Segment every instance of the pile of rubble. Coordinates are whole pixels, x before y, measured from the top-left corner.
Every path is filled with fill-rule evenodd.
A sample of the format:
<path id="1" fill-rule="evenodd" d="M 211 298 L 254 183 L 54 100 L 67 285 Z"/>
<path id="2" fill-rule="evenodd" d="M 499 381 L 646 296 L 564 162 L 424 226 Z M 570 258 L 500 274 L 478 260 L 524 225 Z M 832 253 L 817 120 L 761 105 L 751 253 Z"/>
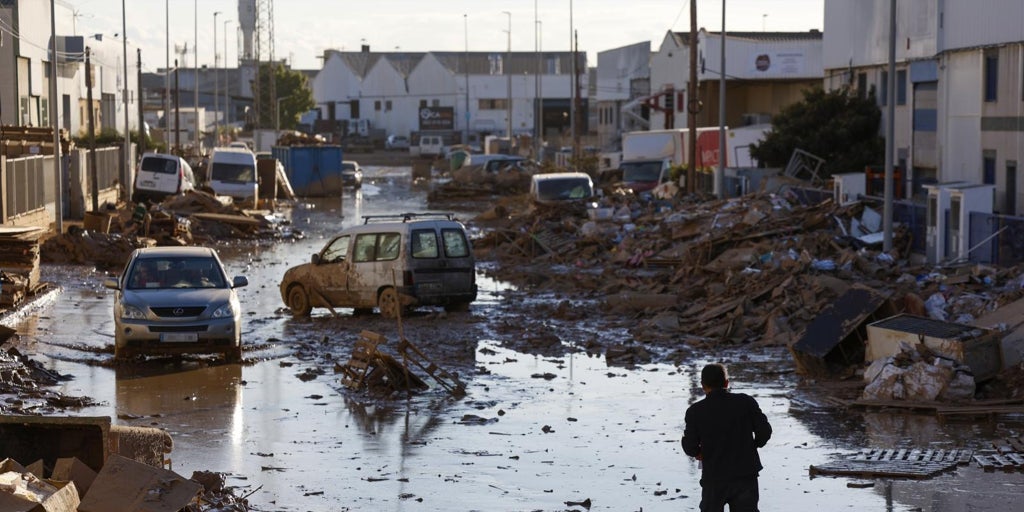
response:
<path id="1" fill-rule="evenodd" d="M 141 204 L 124 203 L 114 206 L 108 204 L 104 210 L 95 214 L 107 217 L 101 229 L 82 228 L 73 224 L 66 232 L 47 239 L 42 245 L 42 260 L 51 263 L 94 263 L 105 268 L 116 268 L 124 264 L 134 249 L 151 246 L 185 245 L 201 245 L 220 240 L 235 239 L 277 238 L 296 235 L 287 229 L 287 223 L 281 218 L 266 211 L 241 210 L 230 199 L 200 190 L 194 190 L 180 195 L 170 196 L 160 204 Z"/>
<path id="2" fill-rule="evenodd" d="M 830 201 L 807 205 L 783 194 L 760 193 L 732 199 L 703 201 L 696 197 L 671 200 L 640 199 L 632 195 L 610 194 L 591 204 L 526 209 L 517 214 L 512 202 L 501 202 L 474 221 L 487 230 L 474 244 L 478 259 L 501 262 L 493 271 L 500 279 L 567 292 L 582 290 L 600 300 L 606 312 L 625 314 L 634 321 L 631 332 L 639 342 L 675 348 L 681 340 L 691 347 L 742 344 L 789 347 L 801 338 L 811 322 L 855 285 L 877 290 L 895 311 L 965 323 L 1024 296 L 1024 269 L 967 264 L 949 267 L 929 266 L 910 254 L 909 232 L 897 226 L 893 236 L 893 251 L 883 252 L 877 231 L 880 215 L 861 203 L 841 207 Z"/>

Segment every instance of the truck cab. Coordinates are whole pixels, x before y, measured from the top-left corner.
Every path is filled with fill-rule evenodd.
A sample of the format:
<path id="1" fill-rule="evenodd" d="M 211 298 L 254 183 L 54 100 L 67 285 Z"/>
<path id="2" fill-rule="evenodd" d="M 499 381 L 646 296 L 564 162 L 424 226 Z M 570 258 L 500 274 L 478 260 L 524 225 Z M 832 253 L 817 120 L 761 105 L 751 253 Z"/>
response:
<path id="1" fill-rule="evenodd" d="M 661 159 L 650 159 L 648 160 L 637 160 L 621 162 L 620 167 L 622 174 L 622 182 L 624 186 L 630 188 L 636 193 L 650 191 L 662 183 L 669 181 L 671 165 L 669 160 Z"/>

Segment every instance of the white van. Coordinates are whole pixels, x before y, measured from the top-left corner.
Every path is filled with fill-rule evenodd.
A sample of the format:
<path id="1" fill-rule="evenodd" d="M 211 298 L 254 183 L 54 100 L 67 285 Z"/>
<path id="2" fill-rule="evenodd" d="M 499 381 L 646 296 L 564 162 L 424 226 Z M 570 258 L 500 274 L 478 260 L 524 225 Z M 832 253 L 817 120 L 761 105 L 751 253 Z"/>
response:
<path id="1" fill-rule="evenodd" d="M 442 156 L 444 153 L 444 142 L 442 136 L 438 135 L 421 135 L 419 139 L 419 154 L 421 157 L 436 158 Z"/>
<path id="2" fill-rule="evenodd" d="M 189 164 L 182 158 L 174 155 L 153 153 L 148 153 L 143 155 L 136 173 L 132 200 L 137 203 L 146 200 L 154 200 L 159 201 L 170 195 L 180 194 L 194 189 L 196 184 L 193 171 Z"/>
<path id="3" fill-rule="evenodd" d="M 257 201 L 258 195 L 258 175 L 255 155 L 247 149 L 227 147 L 215 148 L 209 162 L 208 185 L 217 195 L 229 196 L 240 202 Z"/>
<path id="4" fill-rule="evenodd" d="M 364 216 L 364 223 L 344 229 L 311 258 L 311 262 L 294 267 L 286 271 L 280 284 L 281 297 L 296 317 L 308 316 L 314 307 L 352 307 L 356 313 L 369 312 L 376 306 L 384 317 L 394 317 L 407 308 L 423 305 L 443 306 L 450 311 L 464 311 L 476 299 L 475 264 L 471 246 L 463 225 L 454 219 L 452 214 L 430 213 L 422 214 L 406 214 Z"/>
<path id="5" fill-rule="evenodd" d="M 537 174 L 532 176 L 530 190 L 530 196 L 533 202 L 540 204 L 554 204 L 589 199 L 594 195 L 592 178 L 587 174 L 580 172 L 561 172 L 559 173 Z"/>

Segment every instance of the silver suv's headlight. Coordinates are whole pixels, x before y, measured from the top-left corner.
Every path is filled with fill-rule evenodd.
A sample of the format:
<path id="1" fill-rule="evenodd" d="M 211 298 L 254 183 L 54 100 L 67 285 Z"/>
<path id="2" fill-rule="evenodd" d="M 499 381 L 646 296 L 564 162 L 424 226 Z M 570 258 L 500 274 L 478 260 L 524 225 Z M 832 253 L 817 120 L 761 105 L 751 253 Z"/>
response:
<path id="1" fill-rule="evenodd" d="M 215 310 L 212 315 L 213 318 L 222 318 L 233 317 L 233 310 L 231 304 L 227 303 Z"/>
<path id="2" fill-rule="evenodd" d="M 145 313 L 139 308 L 135 306 L 129 305 L 123 305 L 122 318 L 129 319 L 145 319 L 146 317 Z"/>

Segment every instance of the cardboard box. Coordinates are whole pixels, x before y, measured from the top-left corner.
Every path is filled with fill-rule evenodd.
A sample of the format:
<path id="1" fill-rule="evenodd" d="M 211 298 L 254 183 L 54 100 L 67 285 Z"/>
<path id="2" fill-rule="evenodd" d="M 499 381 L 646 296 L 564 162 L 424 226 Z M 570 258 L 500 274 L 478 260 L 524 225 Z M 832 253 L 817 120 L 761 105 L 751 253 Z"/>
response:
<path id="1" fill-rule="evenodd" d="M 111 455 L 91 486 L 78 508 L 78 512 L 177 512 L 194 501 L 202 489 L 202 485 L 187 479 L 173 472 L 134 461 L 119 455 Z"/>
<path id="2" fill-rule="evenodd" d="M 0 510 L 7 512 L 76 512 L 79 505 L 79 494 L 73 482 L 57 482 L 40 480 L 30 473 L 19 473 L 15 471 L 10 471 L 0 475 Z"/>

